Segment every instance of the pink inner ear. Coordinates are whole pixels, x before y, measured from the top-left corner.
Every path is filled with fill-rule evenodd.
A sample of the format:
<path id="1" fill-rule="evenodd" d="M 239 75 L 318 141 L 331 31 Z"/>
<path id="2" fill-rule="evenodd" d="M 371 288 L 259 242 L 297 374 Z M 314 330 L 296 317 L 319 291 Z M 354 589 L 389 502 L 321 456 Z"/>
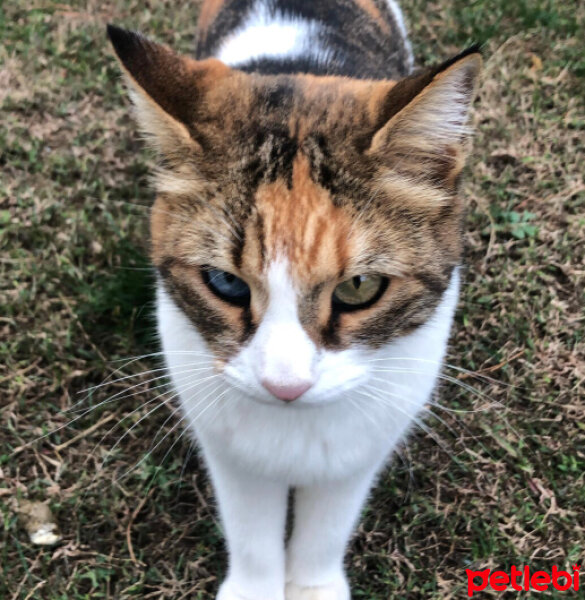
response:
<path id="1" fill-rule="evenodd" d="M 466 126 L 471 105 L 475 96 L 475 88 L 482 62 L 480 53 L 472 52 L 449 62 L 447 68 L 440 70 L 434 69 L 424 73 L 413 79 L 409 78 L 397 83 L 389 92 L 385 104 L 390 107 L 383 112 L 392 116 L 381 127 L 374 136 L 370 151 L 376 153 L 402 153 L 411 154 L 418 149 L 426 154 L 442 154 L 445 146 L 461 142 L 467 133 Z"/>
<path id="2" fill-rule="evenodd" d="M 412 101 L 428 86 L 435 80 L 458 63 L 462 62 L 475 55 L 475 59 L 478 59 L 481 65 L 481 50 L 479 45 L 475 44 L 465 50 L 459 54 L 440 64 L 426 68 L 422 72 L 405 78 L 399 81 L 393 86 L 388 94 L 381 113 L 380 127 L 389 120 Z M 470 81 L 468 87 L 473 89 L 474 82 Z"/>

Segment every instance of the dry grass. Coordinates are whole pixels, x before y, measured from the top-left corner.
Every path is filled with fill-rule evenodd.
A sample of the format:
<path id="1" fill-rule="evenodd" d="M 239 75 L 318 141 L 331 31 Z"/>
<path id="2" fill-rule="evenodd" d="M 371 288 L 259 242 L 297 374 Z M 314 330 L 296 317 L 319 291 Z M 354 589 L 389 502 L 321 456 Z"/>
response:
<path id="1" fill-rule="evenodd" d="M 151 197 L 147 182 L 149 160 L 135 134 L 116 66 L 105 41 L 103 24 L 109 20 L 145 30 L 187 52 L 191 48 L 196 13 L 192 7 L 162 2 L 31 5 L 17 0 L 0 9 L 0 101 L 2 109 L 0 136 L 0 305 L 0 504 L 4 525 L 0 545 L 0 598 L 18 600 L 104 598 L 212 598 L 226 561 L 206 477 L 167 407 L 148 414 L 161 382 L 144 374 L 83 393 L 113 375 L 123 359 L 156 351 L 151 316 L 152 278 L 144 257 L 146 216 Z M 467 273 L 448 362 L 479 374 L 471 378 L 450 367 L 445 372 L 456 380 L 444 382 L 427 431 L 413 435 L 380 483 L 366 511 L 348 561 L 357 598 L 464 598 L 465 568 L 519 564 L 547 567 L 585 561 L 585 341 L 584 337 L 585 153 L 585 15 L 582 3 L 437 0 L 405 3 L 417 52 L 426 61 L 448 55 L 472 39 L 487 39 L 487 68 L 476 112 L 478 131 L 466 186 L 469 199 Z M 32 547 L 13 510 L 19 497 L 50 502 L 65 539 L 55 548 Z M 128 375 L 159 367 L 156 357 L 137 360 L 123 370 Z M 85 415 L 70 408 L 91 408 L 109 398 L 113 399 Z"/>

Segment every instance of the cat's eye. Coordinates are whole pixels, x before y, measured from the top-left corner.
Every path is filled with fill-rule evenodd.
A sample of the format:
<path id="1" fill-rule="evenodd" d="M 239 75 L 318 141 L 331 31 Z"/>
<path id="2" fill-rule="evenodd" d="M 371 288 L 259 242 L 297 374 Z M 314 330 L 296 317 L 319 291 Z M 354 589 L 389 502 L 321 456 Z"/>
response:
<path id="1" fill-rule="evenodd" d="M 229 272 L 217 269 L 202 269 L 202 273 L 204 281 L 209 288 L 216 296 L 229 303 L 239 306 L 248 306 L 250 302 L 250 288 L 243 280 Z"/>
<path id="2" fill-rule="evenodd" d="M 334 290 L 332 298 L 333 309 L 342 312 L 346 312 L 364 309 L 372 305 L 378 301 L 388 286 L 388 279 L 380 275 L 359 275 L 340 283 Z"/>

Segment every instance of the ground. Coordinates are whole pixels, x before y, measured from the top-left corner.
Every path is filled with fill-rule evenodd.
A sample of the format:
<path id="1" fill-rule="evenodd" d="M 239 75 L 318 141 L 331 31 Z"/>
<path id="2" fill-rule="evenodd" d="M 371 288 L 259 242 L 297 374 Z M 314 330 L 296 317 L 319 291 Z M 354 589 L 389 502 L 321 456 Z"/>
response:
<path id="1" fill-rule="evenodd" d="M 147 262 L 146 223 L 152 196 L 147 179 L 151 159 L 135 131 L 119 72 L 105 37 L 104 24 L 110 21 L 143 31 L 187 53 L 192 49 L 197 3 L 114 1 L 65 4 L 15 1 L 0 6 L 0 166 L 0 512 L 0 597 L 9 600 L 108 598 L 211 599 L 224 570 L 225 555 L 207 478 L 170 408 L 155 410 L 161 375 L 157 349 L 152 320 L 152 275 Z M 469 205 L 464 283 L 448 359 L 436 404 L 383 476 L 368 505 L 347 559 L 356 598 L 458 599 L 467 597 L 465 569 L 566 566 L 585 561 L 585 179 L 585 7 L 581 1 L 527 0 L 414 0 L 403 3 L 419 64 L 445 58 L 474 41 L 485 42 L 486 68 L 475 112 L 477 131 L 464 189 Z M 21 500 L 48 501 L 64 540 L 54 547 L 33 546 L 15 512 Z M 529 598 L 530 592 L 504 592 L 506 598 Z"/>

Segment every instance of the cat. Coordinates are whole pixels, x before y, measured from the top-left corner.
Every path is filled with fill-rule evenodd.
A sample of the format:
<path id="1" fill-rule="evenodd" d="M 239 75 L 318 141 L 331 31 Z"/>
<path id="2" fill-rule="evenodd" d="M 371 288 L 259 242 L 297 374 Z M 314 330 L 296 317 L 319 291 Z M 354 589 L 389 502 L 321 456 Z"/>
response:
<path id="1" fill-rule="evenodd" d="M 458 296 L 464 204 L 457 191 L 469 144 L 469 117 L 482 61 L 476 46 L 439 65 L 413 72 L 413 58 L 401 11 L 394 0 L 206 0 L 201 9 L 195 58 L 185 57 L 134 32 L 108 25 L 108 34 L 129 84 L 138 120 L 160 157 L 151 217 L 151 253 L 157 276 L 158 328 L 168 370 L 181 402 L 183 417 L 202 451 L 215 490 L 229 554 L 227 574 L 219 590 L 217 600 L 349 600 L 350 592 L 343 556 L 360 511 L 378 474 L 432 394 L 444 356 Z M 287 504 L 290 490 L 294 490 L 293 528 L 286 543 Z"/>

